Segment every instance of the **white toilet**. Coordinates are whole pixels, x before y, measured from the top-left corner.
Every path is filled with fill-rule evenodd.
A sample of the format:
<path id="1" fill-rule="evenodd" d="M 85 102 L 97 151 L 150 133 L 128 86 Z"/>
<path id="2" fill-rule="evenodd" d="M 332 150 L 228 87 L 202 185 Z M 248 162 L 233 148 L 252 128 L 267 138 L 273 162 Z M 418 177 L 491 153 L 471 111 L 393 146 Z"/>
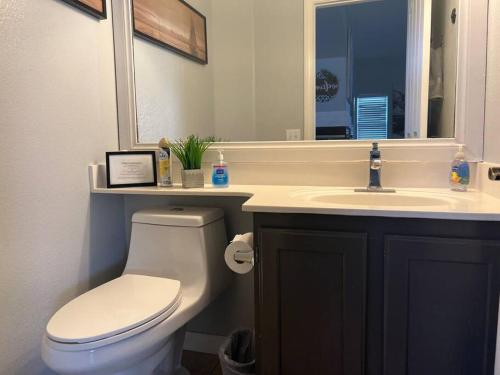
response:
<path id="1" fill-rule="evenodd" d="M 128 258 L 123 275 L 76 298 L 57 311 L 49 321 L 42 343 L 42 358 L 51 369 L 61 374 L 188 374 L 186 370 L 180 367 L 185 325 L 229 285 L 232 275 L 225 265 L 223 254 L 226 244 L 226 236 L 222 210 L 214 208 L 180 207 L 167 207 L 136 212 L 132 218 L 132 232 Z"/>

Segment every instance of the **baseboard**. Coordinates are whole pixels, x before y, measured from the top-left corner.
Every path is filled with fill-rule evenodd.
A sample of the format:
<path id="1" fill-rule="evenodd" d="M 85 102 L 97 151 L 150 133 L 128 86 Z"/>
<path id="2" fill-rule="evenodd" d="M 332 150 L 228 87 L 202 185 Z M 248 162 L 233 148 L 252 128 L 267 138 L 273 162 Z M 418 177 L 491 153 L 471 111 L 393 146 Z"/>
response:
<path id="1" fill-rule="evenodd" d="M 219 349 L 227 337 L 193 332 L 186 332 L 184 347 L 185 350 L 193 351 L 212 354 L 217 354 Z"/>

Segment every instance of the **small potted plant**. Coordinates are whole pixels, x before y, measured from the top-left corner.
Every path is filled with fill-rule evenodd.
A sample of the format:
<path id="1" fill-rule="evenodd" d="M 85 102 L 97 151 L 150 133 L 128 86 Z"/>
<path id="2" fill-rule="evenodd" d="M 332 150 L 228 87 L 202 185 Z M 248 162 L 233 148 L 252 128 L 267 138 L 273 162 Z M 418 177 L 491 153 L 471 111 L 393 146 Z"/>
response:
<path id="1" fill-rule="evenodd" d="M 184 139 L 180 139 L 170 145 L 171 150 L 181 163 L 183 168 L 181 171 L 182 183 L 182 188 L 197 188 L 204 187 L 204 173 L 201 166 L 203 154 L 214 141 L 213 137 L 205 138 L 201 138 L 195 135 L 191 135 Z"/>

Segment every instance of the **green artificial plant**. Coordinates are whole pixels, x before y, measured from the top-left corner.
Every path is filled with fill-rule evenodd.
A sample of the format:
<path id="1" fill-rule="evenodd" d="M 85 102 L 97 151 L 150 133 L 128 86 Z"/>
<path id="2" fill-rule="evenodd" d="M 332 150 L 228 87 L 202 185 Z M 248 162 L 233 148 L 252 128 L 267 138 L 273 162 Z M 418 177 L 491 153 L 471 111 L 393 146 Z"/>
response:
<path id="1" fill-rule="evenodd" d="M 184 170 L 190 170 L 201 169 L 201 166 L 203 155 L 210 145 L 216 141 L 214 137 L 201 138 L 195 135 L 191 135 L 184 139 L 180 139 L 170 144 L 170 149 L 182 164 Z"/>

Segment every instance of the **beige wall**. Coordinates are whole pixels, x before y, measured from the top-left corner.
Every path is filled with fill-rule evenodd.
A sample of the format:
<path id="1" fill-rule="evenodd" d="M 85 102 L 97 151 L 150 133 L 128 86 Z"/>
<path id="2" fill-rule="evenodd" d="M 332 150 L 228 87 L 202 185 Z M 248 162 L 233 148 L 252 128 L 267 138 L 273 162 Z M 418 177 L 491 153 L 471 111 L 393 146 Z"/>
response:
<path id="1" fill-rule="evenodd" d="M 254 76 L 255 72 L 254 55 L 254 0 L 214 0 L 212 4 L 212 12 L 211 27 L 212 31 L 211 60 L 214 78 L 214 123 L 216 136 L 225 141 L 255 141 L 255 103 Z"/>
<path id="2" fill-rule="evenodd" d="M 155 142 L 162 136 L 176 138 L 193 133 L 201 135 L 213 135 L 227 141 L 286 140 L 286 129 L 303 129 L 303 2 L 299 0 L 218 0 L 214 1 L 192 0 L 191 4 L 207 16 L 209 65 L 205 66 L 194 63 L 174 53 L 135 38 L 135 57 L 138 115 L 141 141 Z"/>
<path id="3" fill-rule="evenodd" d="M 212 52 L 212 27 L 214 23 L 211 16 L 211 0 L 190 0 L 189 3 L 207 17 L 208 51 L 209 64 L 205 65 L 190 60 L 178 54 L 144 40 L 134 37 L 134 50 L 137 110 L 139 133 L 139 138 L 142 143 L 157 143 L 163 136 L 172 139 L 177 139 L 192 134 L 196 134 L 200 136 L 213 136 L 215 132 L 214 125 L 214 99 L 213 95 L 214 87 Z"/>
<path id="4" fill-rule="evenodd" d="M 40 360 L 40 343 L 48 318 L 62 305 L 82 292 L 118 274 L 122 269 L 124 255 L 123 210 L 121 197 L 90 197 L 86 170 L 87 163 L 104 159 L 104 151 L 117 148 L 117 130 L 112 33 L 110 17 L 101 22 L 58 0 L 0 0 L 0 11 L 0 198 L 0 375 L 18 375 L 50 373 Z"/>
<path id="5" fill-rule="evenodd" d="M 304 129 L 303 58 L 303 0 L 255 0 L 255 98 L 255 121 L 258 141 L 286 140 L 286 129 Z"/>
<path id="6" fill-rule="evenodd" d="M 484 157 L 485 161 L 495 163 L 500 163 L 500 66 L 500 0 L 489 0 L 488 45 L 487 81 L 486 100 L 486 117 L 485 121 L 486 125 L 485 134 L 485 153 Z M 500 320 L 497 341 L 497 345 L 495 374 L 500 374 Z"/>
<path id="7" fill-rule="evenodd" d="M 500 163 L 500 0 L 490 0 L 489 5 L 488 45 L 487 91 L 486 94 L 486 112 L 485 151 L 485 160 L 491 162 Z"/>

